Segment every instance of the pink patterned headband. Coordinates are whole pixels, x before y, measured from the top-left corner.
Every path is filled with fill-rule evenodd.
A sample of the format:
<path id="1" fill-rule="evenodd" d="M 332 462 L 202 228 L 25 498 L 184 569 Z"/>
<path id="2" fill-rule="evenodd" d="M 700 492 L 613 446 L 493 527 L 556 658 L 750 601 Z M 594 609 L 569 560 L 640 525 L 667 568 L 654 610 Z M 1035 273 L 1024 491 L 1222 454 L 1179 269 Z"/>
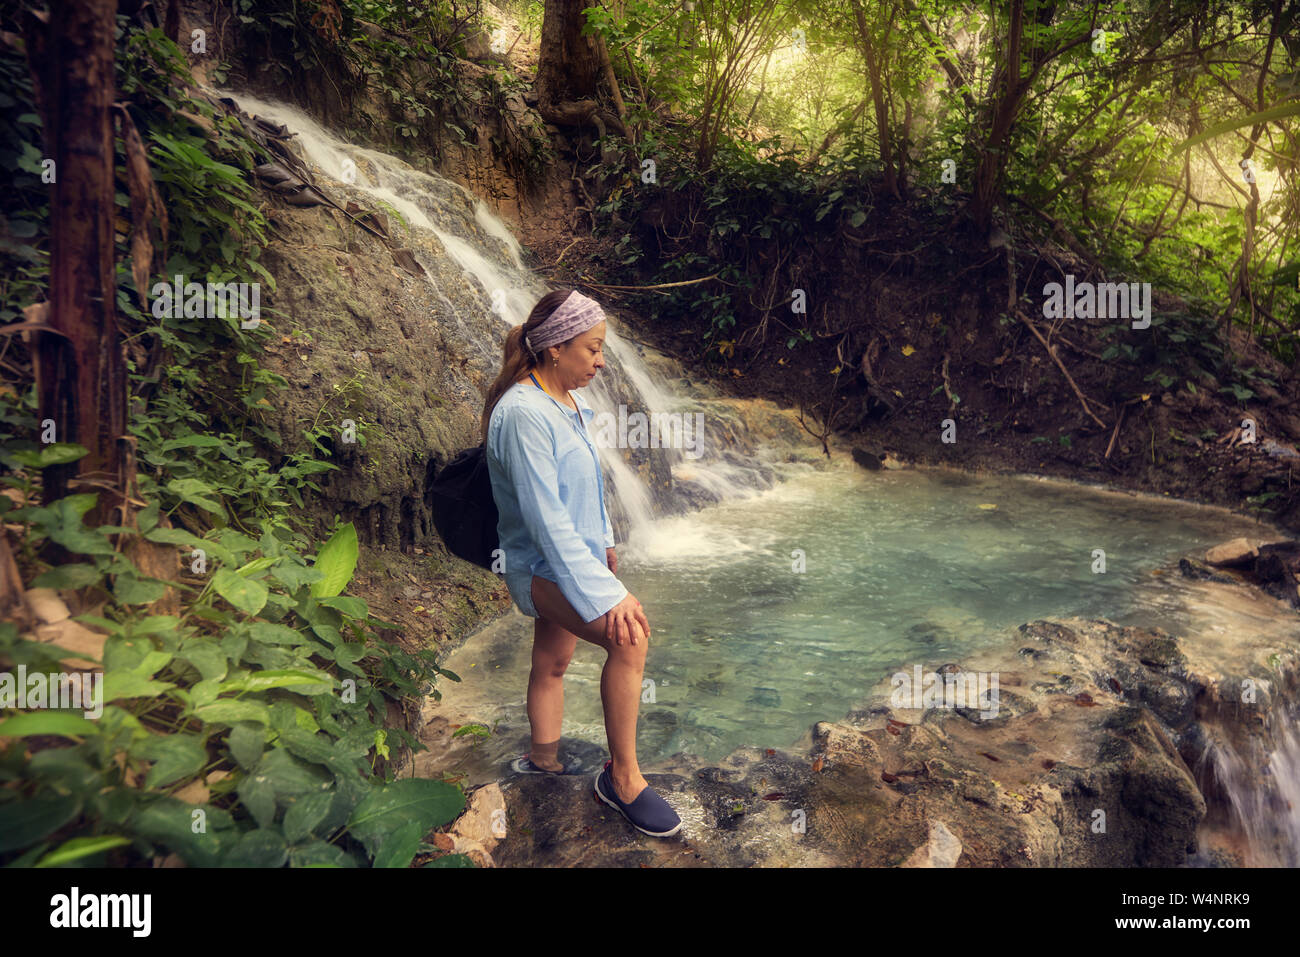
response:
<path id="1" fill-rule="evenodd" d="M 524 337 L 525 344 L 530 351 L 537 353 L 551 345 L 563 342 L 593 327 L 606 317 L 598 302 L 574 290 L 551 315 Z"/>

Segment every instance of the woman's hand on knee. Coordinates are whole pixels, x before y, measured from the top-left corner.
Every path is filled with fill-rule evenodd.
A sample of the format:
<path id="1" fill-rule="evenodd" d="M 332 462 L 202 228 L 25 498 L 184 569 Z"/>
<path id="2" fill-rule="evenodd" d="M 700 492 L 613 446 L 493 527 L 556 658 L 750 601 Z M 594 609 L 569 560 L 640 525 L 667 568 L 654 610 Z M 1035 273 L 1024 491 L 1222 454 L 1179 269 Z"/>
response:
<path id="1" fill-rule="evenodd" d="M 643 636 L 648 640 L 651 631 L 648 620 L 640 603 L 630 592 L 606 614 L 606 639 L 620 645 L 629 640 L 634 645 L 638 643 L 638 638 Z"/>

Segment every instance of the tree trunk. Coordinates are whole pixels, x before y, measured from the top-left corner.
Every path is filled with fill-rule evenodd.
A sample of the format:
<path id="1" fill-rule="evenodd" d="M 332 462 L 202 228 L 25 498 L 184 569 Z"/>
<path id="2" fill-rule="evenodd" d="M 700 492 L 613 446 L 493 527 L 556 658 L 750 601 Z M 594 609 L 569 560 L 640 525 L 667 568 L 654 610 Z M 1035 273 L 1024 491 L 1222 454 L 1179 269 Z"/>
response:
<path id="1" fill-rule="evenodd" d="M 598 98 L 599 82 L 605 75 L 604 67 L 607 57 L 602 58 L 598 37 L 584 37 L 581 32 L 586 19 L 583 10 L 591 4 L 586 0 L 545 0 L 539 61 L 536 84 L 539 113 L 545 120 L 558 126 L 580 126 L 593 121 L 593 116 L 626 137 L 626 128 L 617 114 L 601 108 Z"/>
<path id="2" fill-rule="evenodd" d="M 888 56 L 887 41 L 889 26 L 885 26 L 885 42 L 878 43 L 873 31 L 868 23 L 860 0 L 853 0 L 853 10 L 858 31 L 858 37 L 869 81 L 871 98 L 875 112 L 880 159 L 882 165 L 883 189 L 896 199 L 900 198 L 893 154 L 893 144 L 889 110 L 890 92 L 887 88 L 886 61 Z M 893 10 L 885 13 L 886 19 L 893 15 Z"/>
<path id="3" fill-rule="evenodd" d="M 1007 56 L 995 73 L 981 111 L 981 126 L 990 130 L 981 153 L 974 180 L 971 200 L 966 209 L 967 214 L 978 231 L 986 234 L 991 226 L 993 212 L 1001 195 L 1000 190 L 1017 119 L 1036 77 L 1048 62 L 1089 41 L 1092 27 L 1098 18 L 1099 4 L 1092 4 L 1090 23 L 1072 39 L 1067 38 L 1054 48 L 1044 47 L 1042 37 L 1052 23 L 1056 12 L 1055 4 L 1041 4 L 1030 7 L 1032 32 L 1027 35 L 1025 28 L 1026 5 L 1023 0 L 1011 0 L 1007 33 Z M 1022 48 L 1029 52 L 1022 59 Z M 1022 65 L 1027 68 L 1022 76 Z"/>
<path id="4" fill-rule="evenodd" d="M 1008 24 L 1008 44 L 1006 61 L 999 67 L 984 114 L 988 119 L 989 133 L 975 174 L 969 210 L 970 219 L 981 234 L 989 232 L 1002 176 L 1006 166 L 1006 148 L 1024 90 L 1020 75 L 1023 26 L 1023 0 L 1012 0 Z M 1002 90 L 995 93 L 999 84 Z"/>
<path id="5" fill-rule="evenodd" d="M 114 235 L 114 139 L 110 110 L 114 97 L 114 47 L 116 0 L 53 0 L 48 21 L 32 14 L 26 31 L 29 60 L 41 108 L 46 156 L 55 162 L 50 207 L 50 325 L 63 335 L 41 334 L 36 352 L 40 420 L 54 422 L 56 441 L 83 444 L 90 452 L 78 462 L 44 469 L 43 502 L 47 504 L 71 492 L 99 492 L 98 504 L 82 519 L 89 528 L 103 523 L 128 524 L 130 494 L 136 468 L 127 432 L 128 377 L 115 314 L 116 282 Z"/>

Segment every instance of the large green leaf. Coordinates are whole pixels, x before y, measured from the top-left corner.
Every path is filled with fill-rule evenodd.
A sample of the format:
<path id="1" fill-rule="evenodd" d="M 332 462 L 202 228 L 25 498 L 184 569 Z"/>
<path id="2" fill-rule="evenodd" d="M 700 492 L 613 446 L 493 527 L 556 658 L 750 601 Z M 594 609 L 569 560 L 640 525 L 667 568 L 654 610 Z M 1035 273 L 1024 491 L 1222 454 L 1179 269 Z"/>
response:
<path id="1" fill-rule="evenodd" d="M 208 558 L 215 559 L 224 565 L 234 567 L 237 563 L 237 559 L 231 551 L 219 543 L 200 538 L 187 530 L 178 528 L 156 528 L 145 535 L 146 539 L 152 542 L 187 546 L 191 550 L 183 556 L 189 562 L 192 558 L 193 549 L 202 549 Z"/>
<path id="2" fill-rule="evenodd" d="M 255 774 L 265 776 L 274 787 L 277 797 L 296 797 L 329 790 L 332 778 L 318 768 L 295 759 L 284 748 L 273 748 L 261 759 Z"/>
<path id="3" fill-rule="evenodd" d="M 296 843 L 311 835 L 312 831 L 320 824 L 329 810 L 334 799 L 334 793 L 329 790 L 298 797 L 288 808 L 285 814 L 283 828 L 286 840 L 291 843 Z"/>
<path id="4" fill-rule="evenodd" d="M 194 717 L 209 723 L 213 723 L 234 725 L 243 722 L 254 722 L 266 725 L 270 722 L 269 711 L 262 702 L 231 699 L 220 699 L 195 708 L 193 712 Z"/>
<path id="5" fill-rule="evenodd" d="M 119 603 L 127 605 L 136 604 L 147 604 L 158 600 L 166 594 L 167 587 L 164 583 L 156 580 L 142 578 L 133 574 L 122 574 L 117 577 L 113 587 L 114 595 Z"/>
<path id="6" fill-rule="evenodd" d="M 195 478 L 172 479 L 164 487 L 182 500 L 198 506 L 224 519 L 227 518 L 226 509 L 215 499 L 207 496 L 215 496 L 219 494 L 213 487 Z"/>
<path id="7" fill-rule="evenodd" d="M 113 546 L 105 536 L 86 528 L 82 522 L 83 515 L 94 506 L 99 493 L 88 493 L 67 496 L 54 502 L 47 508 L 32 510 L 33 514 L 40 513 L 40 517 L 45 523 L 50 539 L 71 551 L 86 554 L 111 556 L 115 554 Z"/>
<path id="8" fill-rule="evenodd" d="M 120 835 L 97 836 L 73 838 L 41 858 L 35 867 L 40 868 L 62 866 L 85 857 L 101 853 L 116 847 L 131 844 L 130 839 Z"/>
<path id="9" fill-rule="evenodd" d="M 339 527 L 333 536 L 320 548 L 315 566 L 324 576 L 311 586 L 311 596 L 318 598 L 337 596 L 348 583 L 354 574 L 359 552 L 358 540 L 354 526 L 349 522 Z"/>
<path id="10" fill-rule="evenodd" d="M 34 780 L 38 780 L 57 787 L 60 793 L 93 794 L 104 784 L 106 779 L 102 768 L 92 765 L 86 757 L 91 748 L 71 747 L 54 747 L 35 750 L 27 764 L 26 773 Z M 101 747 L 102 742 L 94 742 Z"/>
<path id="11" fill-rule="evenodd" d="M 79 589 L 88 585 L 98 583 L 104 575 L 94 565 L 84 564 L 66 564 L 36 576 L 31 582 L 31 586 L 58 589 Z"/>
<path id="12" fill-rule="evenodd" d="M 179 448 L 201 447 L 206 448 L 220 448 L 224 443 L 221 439 L 211 435 L 203 435 L 190 433 L 177 438 L 170 439 L 162 444 L 161 451 L 169 451 Z"/>
<path id="13" fill-rule="evenodd" d="M 338 629 L 331 625 L 320 623 L 313 623 L 311 627 L 313 632 L 324 641 L 331 645 L 338 645 L 343 639 Z"/>
<path id="14" fill-rule="evenodd" d="M 241 722 L 232 726 L 227 738 L 227 745 L 232 756 L 240 766 L 246 769 L 253 769 L 260 760 L 266 738 L 265 730 L 250 722 Z"/>
<path id="15" fill-rule="evenodd" d="M 0 737 L 25 737 L 33 735 L 58 735 L 67 737 L 92 735 L 99 731 L 98 725 L 80 714 L 61 711 L 43 711 L 41 712 L 22 713 L 0 722 Z"/>
<path id="16" fill-rule="evenodd" d="M 153 501 L 143 509 L 135 514 L 139 532 L 144 535 L 152 531 L 158 526 L 160 506 L 159 501 Z"/>
<path id="17" fill-rule="evenodd" d="M 449 822 L 464 810 L 464 794 L 452 784 L 426 779 L 403 779 L 381 787 L 369 794 L 355 809 L 348 823 L 349 830 L 366 848 L 372 857 L 377 853 L 388 835 L 408 823 L 417 823 L 421 835 L 433 828 Z"/>
<path id="18" fill-rule="evenodd" d="M 355 662 L 367 655 L 368 649 L 359 643 L 348 643 L 344 642 L 333 649 L 334 660 L 341 668 L 355 674 L 364 675 L 364 671 L 355 666 Z"/>
<path id="19" fill-rule="evenodd" d="M 145 788 L 162 787 L 181 779 L 198 773 L 209 760 L 203 739 L 195 735 L 183 733 L 150 735 L 134 743 L 130 750 L 130 756 L 154 761 L 145 781 Z"/>
<path id="20" fill-rule="evenodd" d="M 421 842 L 425 830 L 419 820 L 412 820 L 402 825 L 385 837 L 379 851 L 375 854 L 373 866 L 377 868 L 404 868 L 409 867 Z"/>
<path id="21" fill-rule="evenodd" d="M 271 576 L 284 584 L 291 594 L 304 585 L 316 582 L 323 578 L 321 571 L 316 568 L 287 562 L 283 562 L 271 570 Z"/>
<path id="22" fill-rule="evenodd" d="M 265 585 L 260 582 L 246 578 L 225 568 L 217 570 L 213 577 L 213 586 L 218 593 L 236 608 L 250 615 L 257 614 L 266 604 L 268 591 Z"/>
<path id="23" fill-rule="evenodd" d="M 356 597 L 348 596 L 331 597 L 321 598 L 319 603 L 325 606 L 335 608 L 351 618 L 363 621 L 368 617 L 368 608 L 364 600 Z"/>
<path id="24" fill-rule="evenodd" d="M 448 854 L 434 860 L 425 865 L 425 867 L 440 868 L 472 868 L 476 867 L 471 858 L 463 854 Z"/>
<path id="25" fill-rule="evenodd" d="M 280 741 L 295 756 L 313 764 L 332 766 L 337 757 L 334 750 L 332 740 L 326 735 L 314 733 L 296 727 L 287 729 L 280 733 Z"/>
<path id="26" fill-rule="evenodd" d="M 115 828 L 122 828 L 130 814 L 139 806 L 141 794 L 145 793 L 134 787 L 117 786 L 105 788 L 92 795 L 90 801 L 95 814 L 105 823 Z"/>
<path id="27" fill-rule="evenodd" d="M 127 633 L 133 638 L 144 635 L 165 633 L 175 631 L 181 620 L 176 615 L 152 615 L 130 621 L 127 626 Z"/>
<path id="28" fill-rule="evenodd" d="M 23 800 L 12 800 L 0 805 L 0 853 L 36 843 L 74 819 L 81 810 L 81 798 L 75 795 L 44 796 Z"/>
<path id="29" fill-rule="evenodd" d="M 199 672 L 203 680 L 222 679 L 227 675 L 227 658 L 216 639 L 208 635 L 197 635 L 183 642 L 177 656 L 195 667 Z"/>
<path id="30" fill-rule="evenodd" d="M 135 673 L 118 670 L 112 670 L 105 673 L 103 695 L 105 702 L 129 698 L 154 697 L 174 687 L 171 683 L 156 681 Z"/>
<path id="31" fill-rule="evenodd" d="M 273 556 L 261 556 L 248 562 L 236 569 L 237 573 L 244 576 L 250 575 L 254 572 L 263 570 L 275 564 L 279 559 Z"/>
<path id="32" fill-rule="evenodd" d="M 290 627 L 266 621 L 254 621 L 247 624 L 247 630 L 250 637 L 256 640 L 267 644 L 295 646 L 314 643 L 312 638 Z"/>
<path id="33" fill-rule="evenodd" d="M 13 457 L 23 465 L 36 470 L 42 470 L 53 465 L 74 462 L 88 454 L 90 450 L 80 444 L 55 442 L 41 446 L 38 451 L 16 450 L 12 452 Z"/>
<path id="34" fill-rule="evenodd" d="M 339 828 L 344 827 L 355 809 L 372 792 L 374 785 L 359 772 L 347 774 L 335 770 L 334 799 L 323 821 L 318 825 L 317 830 L 323 834 L 328 834 Z"/>
<path id="35" fill-rule="evenodd" d="M 258 773 L 249 773 L 239 783 L 236 790 L 241 802 L 261 827 L 270 827 L 274 821 L 276 810 L 276 798 L 275 789 L 267 775 Z"/>
<path id="36" fill-rule="evenodd" d="M 140 808 L 129 818 L 127 830 L 178 853 L 189 865 L 207 867 L 217 866 L 222 855 L 239 837 L 239 832 L 234 829 L 230 813 L 215 807 L 196 808 L 170 797 L 164 797 Z"/>
<path id="37" fill-rule="evenodd" d="M 1172 152 L 1171 156 L 1214 137 L 1242 127 L 1265 123 L 1300 114 L 1300 101 L 1291 101 L 1239 118 L 1228 120 L 1215 124 L 1198 134 L 1177 145 Z"/>
<path id="38" fill-rule="evenodd" d="M 325 693 L 334 689 L 335 681 L 328 673 L 314 670 L 288 669 L 263 670 L 235 676 L 223 682 L 220 687 L 220 692 L 235 691 L 246 692 L 291 687 L 301 694 L 310 695 Z"/>
<path id="39" fill-rule="evenodd" d="M 273 829 L 262 827 L 245 834 L 228 852 L 222 862 L 223 867 L 246 867 L 277 868 L 282 866 L 288 858 L 288 849 L 282 836 Z"/>
<path id="40" fill-rule="evenodd" d="M 103 657 L 103 662 L 107 681 L 113 672 L 127 673 L 146 679 L 152 677 L 172 660 L 172 652 L 163 649 L 155 648 L 151 640 L 146 637 L 133 637 L 122 635 L 115 635 L 106 640 Z"/>
<path id="41" fill-rule="evenodd" d="M 352 857 L 340 848 L 322 841 L 315 841 L 290 849 L 290 867 L 356 867 L 357 863 Z"/>

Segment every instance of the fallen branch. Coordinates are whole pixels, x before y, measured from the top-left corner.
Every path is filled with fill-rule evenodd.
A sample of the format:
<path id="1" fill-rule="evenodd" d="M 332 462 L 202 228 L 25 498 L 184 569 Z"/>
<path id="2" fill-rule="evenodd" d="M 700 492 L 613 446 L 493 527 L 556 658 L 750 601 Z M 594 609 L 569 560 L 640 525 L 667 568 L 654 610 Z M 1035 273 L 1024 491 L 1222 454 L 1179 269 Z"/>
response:
<path id="1" fill-rule="evenodd" d="M 582 237 L 578 237 L 566 246 L 559 255 L 554 263 L 549 266 L 543 267 L 548 269 L 557 267 L 561 262 L 565 254 L 576 244 L 581 241 Z"/>
<path id="2" fill-rule="evenodd" d="M 804 416 L 805 410 L 801 399 L 798 415 L 798 421 L 805 431 L 821 442 L 824 455 L 830 459 L 830 453 L 827 438 L 832 433 L 834 420 L 848 403 L 848 398 L 838 408 L 834 408 L 821 433 L 815 432 L 807 425 Z"/>
<path id="3" fill-rule="evenodd" d="M 580 284 L 595 288 L 618 290 L 654 290 L 681 287 L 700 283 L 718 278 L 718 272 L 709 276 L 696 279 L 677 282 L 648 285 L 619 285 L 598 283 L 584 280 L 579 280 Z"/>
<path id="4" fill-rule="evenodd" d="M 951 390 L 948 370 L 950 359 L 950 355 L 945 351 L 941 372 L 943 380 L 943 387 L 950 404 L 950 410 L 957 404 Z"/>
<path id="5" fill-rule="evenodd" d="M 1061 372 L 1080 401 L 1085 412 L 1101 427 L 1105 429 L 1106 425 L 1089 407 L 1090 401 L 1081 391 L 1062 362 L 1057 355 L 1054 347 L 1050 345 L 1026 314 L 1017 306 L 1014 310 L 1021 320 L 1041 343 Z"/>
<path id="6" fill-rule="evenodd" d="M 1121 427 L 1127 411 L 1127 404 L 1121 408 L 1118 416 L 1109 442 L 1103 458 L 1108 459 L 1115 445 Z"/>

